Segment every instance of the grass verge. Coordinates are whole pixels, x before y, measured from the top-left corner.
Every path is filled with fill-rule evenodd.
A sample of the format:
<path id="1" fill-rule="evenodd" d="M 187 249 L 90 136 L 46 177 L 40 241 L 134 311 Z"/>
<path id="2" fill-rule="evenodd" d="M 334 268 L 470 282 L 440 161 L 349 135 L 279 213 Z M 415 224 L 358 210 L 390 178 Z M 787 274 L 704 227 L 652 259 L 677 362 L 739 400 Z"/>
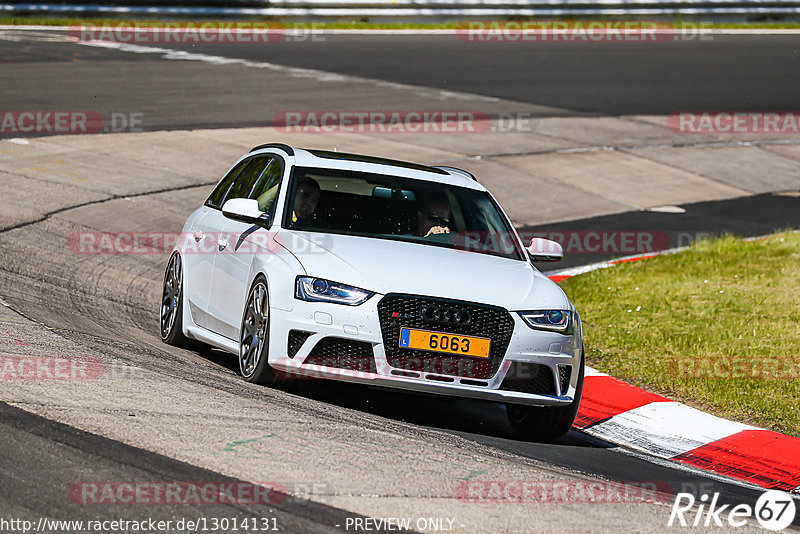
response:
<path id="1" fill-rule="evenodd" d="M 590 272 L 562 282 L 562 286 L 580 312 L 584 325 L 587 363 L 597 369 L 634 384 L 721 416 L 800 437 L 800 234 L 789 233 L 749 242 L 731 236 L 699 242 L 686 251 Z"/>

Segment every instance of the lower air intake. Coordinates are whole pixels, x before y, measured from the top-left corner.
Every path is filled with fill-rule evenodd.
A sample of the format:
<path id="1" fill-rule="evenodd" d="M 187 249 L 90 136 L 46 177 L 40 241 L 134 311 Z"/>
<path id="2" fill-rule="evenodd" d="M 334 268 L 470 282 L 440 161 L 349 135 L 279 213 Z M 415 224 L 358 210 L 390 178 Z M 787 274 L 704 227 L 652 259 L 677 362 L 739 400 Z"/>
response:
<path id="1" fill-rule="evenodd" d="M 307 365 L 317 365 L 327 367 L 371 373 L 376 373 L 376 367 L 372 345 L 370 343 L 334 337 L 327 337 L 320 340 L 314 347 L 304 362 Z"/>
<path id="2" fill-rule="evenodd" d="M 570 382 L 571 374 L 572 367 L 567 365 L 559 365 L 558 370 L 560 389 L 560 394 L 562 395 L 566 394 Z"/>
<path id="3" fill-rule="evenodd" d="M 550 368 L 547 365 L 516 362 L 512 362 L 508 372 L 500 387 L 501 390 L 532 394 L 547 395 L 556 395 L 554 375 Z"/>
<path id="4" fill-rule="evenodd" d="M 308 332 L 299 330 L 290 330 L 287 342 L 287 354 L 289 358 L 294 358 L 308 337 L 312 335 L 312 332 Z"/>

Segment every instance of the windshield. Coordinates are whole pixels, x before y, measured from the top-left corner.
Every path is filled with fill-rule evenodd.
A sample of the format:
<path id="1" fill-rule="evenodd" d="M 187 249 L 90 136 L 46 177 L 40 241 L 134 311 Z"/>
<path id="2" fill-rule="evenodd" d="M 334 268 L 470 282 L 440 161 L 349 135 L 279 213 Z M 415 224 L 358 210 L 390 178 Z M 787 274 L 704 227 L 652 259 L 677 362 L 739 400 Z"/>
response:
<path id="1" fill-rule="evenodd" d="M 457 186 L 393 176 L 314 168 L 296 168 L 293 174 L 283 226 L 288 229 L 360 236 L 403 241 L 493 255 L 519 260 L 525 259 L 513 229 L 488 193 Z"/>

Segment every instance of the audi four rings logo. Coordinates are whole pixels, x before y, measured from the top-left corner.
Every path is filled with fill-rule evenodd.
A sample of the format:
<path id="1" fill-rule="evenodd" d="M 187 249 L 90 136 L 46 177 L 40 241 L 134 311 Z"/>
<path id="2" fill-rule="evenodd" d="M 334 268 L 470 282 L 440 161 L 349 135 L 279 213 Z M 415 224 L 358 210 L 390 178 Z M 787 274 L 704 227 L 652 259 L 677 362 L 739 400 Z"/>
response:
<path id="1" fill-rule="evenodd" d="M 465 325 L 470 323 L 471 319 L 471 314 L 466 310 L 455 308 L 440 306 L 426 306 L 421 311 L 421 317 L 428 322 L 444 324 L 452 324 Z"/>

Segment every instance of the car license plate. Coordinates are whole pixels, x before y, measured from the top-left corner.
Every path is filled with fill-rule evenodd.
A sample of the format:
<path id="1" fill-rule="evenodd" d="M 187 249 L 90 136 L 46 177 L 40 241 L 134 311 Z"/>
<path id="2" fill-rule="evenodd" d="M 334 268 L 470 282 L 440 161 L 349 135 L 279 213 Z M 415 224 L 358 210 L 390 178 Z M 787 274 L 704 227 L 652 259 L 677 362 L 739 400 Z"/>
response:
<path id="1" fill-rule="evenodd" d="M 491 340 L 487 338 L 467 336 L 406 328 L 401 328 L 399 346 L 403 348 L 415 349 L 484 358 L 489 358 Z"/>

